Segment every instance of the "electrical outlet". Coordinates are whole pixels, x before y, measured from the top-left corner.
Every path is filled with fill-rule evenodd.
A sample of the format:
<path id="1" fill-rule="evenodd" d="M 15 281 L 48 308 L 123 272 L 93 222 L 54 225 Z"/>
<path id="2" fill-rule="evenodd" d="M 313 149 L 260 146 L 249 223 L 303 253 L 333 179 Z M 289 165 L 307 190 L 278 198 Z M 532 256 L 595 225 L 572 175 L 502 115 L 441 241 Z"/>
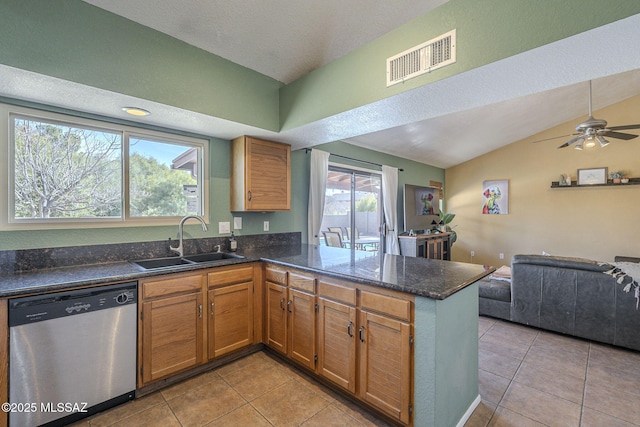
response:
<path id="1" fill-rule="evenodd" d="M 475 251 L 471 250 L 470 252 L 470 256 L 473 257 L 475 256 Z"/>
<path id="2" fill-rule="evenodd" d="M 269 231 L 269 221 L 264 221 L 263 226 L 263 231 Z"/>
<path id="3" fill-rule="evenodd" d="M 500 253 L 499 256 L 499 257 L 501 260 L 504 259 L 504 253 Z"/>
<path id="4" fill-rule="evenodd" d="M 235 230 L 239 230 L 242 229 L 242 217 L 233 217 L 234 228 Z"/>

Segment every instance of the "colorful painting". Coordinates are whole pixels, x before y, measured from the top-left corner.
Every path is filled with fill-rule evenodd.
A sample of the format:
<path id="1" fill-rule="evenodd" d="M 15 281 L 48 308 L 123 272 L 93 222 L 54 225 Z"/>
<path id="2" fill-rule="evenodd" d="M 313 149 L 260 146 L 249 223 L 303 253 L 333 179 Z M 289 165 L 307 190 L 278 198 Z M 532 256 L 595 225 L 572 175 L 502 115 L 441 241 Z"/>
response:
<path id="1" fill-rule="evenodd" d="M 438 206 L 438 199 L 439 189 L 437 188 L 424 187 L 420 188 L 416 188 L 414 192 L 416 211 L 416 216 L 427 215 L 437 215 L 439 211 Z"/>
<path id="2" fill-rule="evenodd" d="M 483 198 L 482 214 L 508 214 L 508 180 L 492 180 L 492 181 L 483 181 L 483 190 L 482 194 Z"/>

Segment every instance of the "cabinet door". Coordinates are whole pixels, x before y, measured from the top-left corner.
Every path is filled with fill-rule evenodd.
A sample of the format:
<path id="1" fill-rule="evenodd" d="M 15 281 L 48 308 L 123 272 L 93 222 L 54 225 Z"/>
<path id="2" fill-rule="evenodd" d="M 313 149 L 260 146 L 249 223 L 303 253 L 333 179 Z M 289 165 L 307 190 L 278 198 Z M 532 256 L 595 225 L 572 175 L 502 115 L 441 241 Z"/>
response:
<path id="1" fill-rule="evenodd" d="M 267 314 L 266 337 L 267 344 L 272 348 L 285 354 L 287 353 L 287 313 L 286 308 L 287 298 L 287 290 L 286 286 L 280 285 L 270 282 L 266 282 Z"/>
<path id="2" fill-rule="evenodd" d="M 259 140 L 252 138 L 247 138 L 246 142 L 247 164 L 246 174 L 247 186 L 247 206 L 249 210 L 257 211 L 266 210 L 290 210 L 290 190 L 291 186 L 290 165 L 290 146 L 282 144 Z"/>
<path id="3" fill-rule="evenodd" d="M 359 394 L 362 399 L 378 408 L 392 417 L 404 423 L 408 423 L 410 416 L 409 410 L 410 398 L 410 324 L 387 317 L 361 310 L 358 335 L 360 345 Z"/>
<path id="4" fill-rule="evenodd" d="M 433 238 L 427 240 L 427 253 L 426 257 L 432 259 L 443 259 L 443 240 L 440 238 Z"/>
<path id="5" fill-rule="evenodd" d="M 319 298 L 318 337 L 318 373 L 341 387 L 355 394 L 356 387 L 356 353 L 355 349 L 357 328 L 356 323 L 356 311 L 355 307 L 323 298 Z"/>
<path id="6" fill-rule="evenodd" d="M 202 304 L 202 293 L 191 294 L 165 298 L 143 303 L 142 313 L 143 331 L 143 348 L 142 377 L 145 384 L 200 364 L 204 361 L 204 356 Z"/>
<path id="7" fill-rule="evenodd" d="M 210 290 L 208 294 L 209 322 L 208 336 L 209 354 L 210 359 L 221 356 L 230 352 L 249 345 L 253 342 L 253 281 L 238 284 L 225 286 Z"/>
<path id="8" fill-rule="evenodd" d="M 289 349 L 288 354 L 290 358 L 311 369 L 315 369 L 316 351 L 316 346 L 315 295 L 304 292 L 294 289 L 289 289 L 289 299 L 287 303 L 287 308 L 289 320 Z"/>

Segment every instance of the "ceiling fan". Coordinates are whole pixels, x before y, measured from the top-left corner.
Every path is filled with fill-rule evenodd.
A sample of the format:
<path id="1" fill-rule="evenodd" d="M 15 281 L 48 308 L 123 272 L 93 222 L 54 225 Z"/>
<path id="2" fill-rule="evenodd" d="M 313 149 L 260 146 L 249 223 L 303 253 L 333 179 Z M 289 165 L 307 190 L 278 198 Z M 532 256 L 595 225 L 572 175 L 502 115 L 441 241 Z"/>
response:
<path id="1" fill-rule="evenodd" d="M 588 148 L 595 147 L 598 143 L 602 148 L 609 144 L 605 137 L 627 140 L 639 137 L 633 134 L 618 132 L 619 130 L 640 129 L 640 124 L 616 126 L 607 127 L 607 121 L 594 118 L 592 114 L 592 94 L 591 81 L 589 81 L 589 115 L 586 120 L 576 125 L 576 133 L 549 138 L 533 142 L 539 142 L 572 136 L 572 138 L 557 148 L 565 148 L 577 142 L 575 149 L 581 150 L 585 147 Z"/>

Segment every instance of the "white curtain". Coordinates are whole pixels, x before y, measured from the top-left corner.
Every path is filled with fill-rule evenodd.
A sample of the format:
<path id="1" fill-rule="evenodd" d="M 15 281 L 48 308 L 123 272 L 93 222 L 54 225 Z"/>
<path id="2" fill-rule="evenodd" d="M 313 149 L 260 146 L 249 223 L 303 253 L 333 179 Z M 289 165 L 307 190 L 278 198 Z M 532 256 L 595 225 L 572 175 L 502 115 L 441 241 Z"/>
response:
<path id="1" fill-rule="evenodd" d="M 309 191 L 308 214 L 308 243 L 317 245 L 320 244 L 319 234 L 323 217 L 326 187 L 328 172 L 329 157 L 330 153 L 314 149 L 311 152 L 310 178 Z"/>
<path id="2" fill-rule="evenodd" d="M 382 190 L 384 206 L 385 225 L 386 235 L 386 253 L 400 255 L 398 240 L 397 223 L 397 204 L 398 182 L 398 169 L 393 167 L 382 165 Z"/>

